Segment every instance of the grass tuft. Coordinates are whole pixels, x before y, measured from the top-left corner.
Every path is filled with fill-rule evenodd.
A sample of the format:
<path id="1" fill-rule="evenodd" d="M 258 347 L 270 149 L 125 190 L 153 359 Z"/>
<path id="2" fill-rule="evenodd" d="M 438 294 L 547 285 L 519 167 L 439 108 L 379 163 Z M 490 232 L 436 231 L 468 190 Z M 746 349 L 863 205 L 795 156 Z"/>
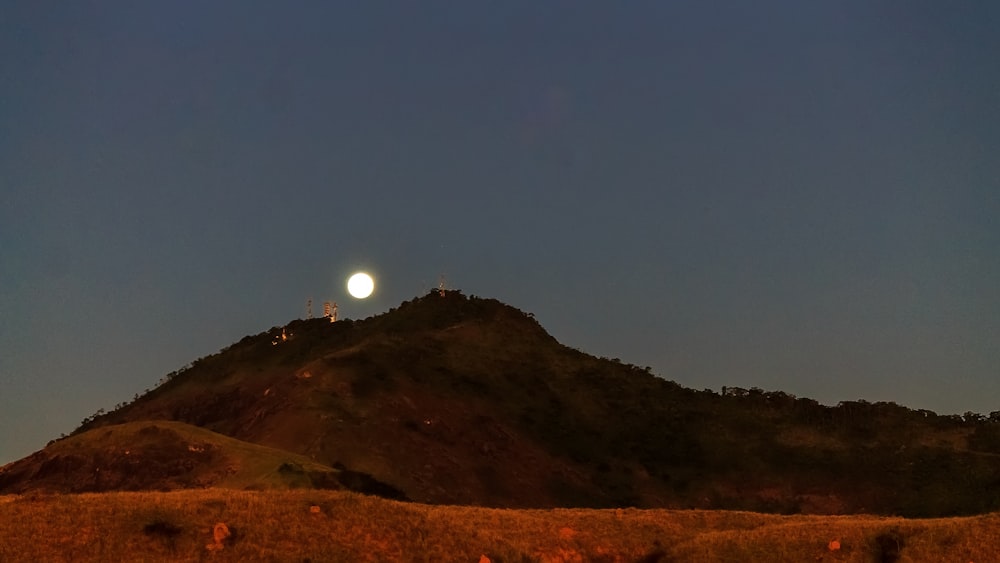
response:
<path id="1" fill-rule="evenodd" d="M 182 528 L 172 524 L 163 520 L 158 519 L 143 526 L 143 533 L 150 536 L 161 536 L 167 538 L 173 538 L 177 536 L 182 532 Z"/>
<path id="2" fill-rule="evenodd" d="M 904 540 L 903 536 L 898 529 L 893 528 L 876 536 L 875 541 L 876 551 L 875 555 L 881 563 L 896 563 L 900 559 L 902 550 L 904 546 Z"/>
<path id="3" fill-rule="evenodd" d="M 177 539 L 183 531 L 183 528 L 161 518 L 157 518 L 143 526 L 143 533 L 147 536 L 158 539 L 166 549 L 175 554 L 177 550 Z"/>

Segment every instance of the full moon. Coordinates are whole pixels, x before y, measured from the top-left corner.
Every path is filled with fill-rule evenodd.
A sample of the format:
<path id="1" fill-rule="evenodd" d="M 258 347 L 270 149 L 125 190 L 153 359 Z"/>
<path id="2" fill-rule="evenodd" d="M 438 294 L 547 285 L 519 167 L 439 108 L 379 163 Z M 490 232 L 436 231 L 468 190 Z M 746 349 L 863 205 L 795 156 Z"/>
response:
<path id="1" fill-rule="evenodd" d="M 366 298 L 372 294 L 374 287 L 374 282 L 371 276 L 363 272 L 359 272 L 351 276 L 347 283 L 348 292 L 355 298 L 362 299 Z"/>

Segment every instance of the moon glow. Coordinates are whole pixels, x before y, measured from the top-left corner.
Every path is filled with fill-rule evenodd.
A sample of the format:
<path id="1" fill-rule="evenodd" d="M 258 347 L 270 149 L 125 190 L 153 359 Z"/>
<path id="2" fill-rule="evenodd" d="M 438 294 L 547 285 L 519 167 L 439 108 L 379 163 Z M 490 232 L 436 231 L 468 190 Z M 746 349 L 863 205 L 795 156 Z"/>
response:
<path id="1" fill-rule="evenodd" d="M 349 293 L 354 297 L 358 299 L 364 299 L 371 295 L 374 289 L 374 282 L 371 276 L 363 272 L 359 272 L 352 275 L 347 282 L 347 288 Z"/>

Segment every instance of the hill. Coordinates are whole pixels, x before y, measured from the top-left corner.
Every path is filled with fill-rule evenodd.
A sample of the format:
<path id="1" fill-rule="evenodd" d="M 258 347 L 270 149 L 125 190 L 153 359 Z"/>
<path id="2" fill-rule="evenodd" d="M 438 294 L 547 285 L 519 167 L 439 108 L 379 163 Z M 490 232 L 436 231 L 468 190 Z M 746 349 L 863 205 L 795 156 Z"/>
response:
<path id="1" fill-rule="evenodd" d="M 67 493 L 156 490 L 219 487 L 254 490 L 305 488 L 343 489 L 405 499 L 401 493 L 366 476 L 346 470 L 327 467 L 300 455 L 237 440 L 195 426 L 173 421 L 141 421 L 120 424 L 90 430 L 59 441 L 28 457 L 8 465 L 0 470 L 0 490 L 9 493 Z"/>
<path id="2" fill-rule="evenodd" d="M 528 314 L 493 299 L 482 299 L 451 291 L 413 299 L 386 313 L 360 321 L 299 320 L 244 339 L 169 376 L 157 388 L 112 411 L 89 418 L 74 435 L 128 422 L 171 420 L 187 423 L 242 441 L 297 454 L 327 467 L 346 468 L 386 484 L 419 502 L 507 507 L 611 507 L 618 506 L 729 509 L 790 513 L 872 513 L 932 516 L 980 513 L 1000 509 L 1000 416 L 945 417 L 888 403 L 846 402 L 831 408 L 783 393 L 729 388 L 721 392 L 689 390 L 634 365 L 592 356 L 558 343 Z"/>

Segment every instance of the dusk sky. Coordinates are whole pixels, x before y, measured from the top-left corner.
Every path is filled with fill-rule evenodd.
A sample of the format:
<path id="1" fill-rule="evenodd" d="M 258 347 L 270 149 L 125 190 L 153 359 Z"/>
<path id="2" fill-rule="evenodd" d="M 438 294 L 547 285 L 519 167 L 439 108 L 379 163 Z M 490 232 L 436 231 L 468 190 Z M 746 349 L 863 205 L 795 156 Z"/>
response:
<path id="1" fill-rule="evenodd" d="M 445 274 L 448 286 L 527 310 L 559 341 L 594 355 L 619 358 L 691 388 L 758 387 L 834 404 L 844 400 L 890 401 L 943 414 L 1000 411 L 1000 1 L 887 1 L 383 2 L 46 2 L 6 1 L 0 12 L 0 464 L 25 456 L 78 426 L 82 419 L 152 388 L 163 375 L 241 339 L 306 315 L 306 300 L 339 302 L 341 317 L 366 318 L 426 292 Z M 376 277 L 375 294 L 363 302 L 346 295 L 346 279 L 361 268 Z"/>

